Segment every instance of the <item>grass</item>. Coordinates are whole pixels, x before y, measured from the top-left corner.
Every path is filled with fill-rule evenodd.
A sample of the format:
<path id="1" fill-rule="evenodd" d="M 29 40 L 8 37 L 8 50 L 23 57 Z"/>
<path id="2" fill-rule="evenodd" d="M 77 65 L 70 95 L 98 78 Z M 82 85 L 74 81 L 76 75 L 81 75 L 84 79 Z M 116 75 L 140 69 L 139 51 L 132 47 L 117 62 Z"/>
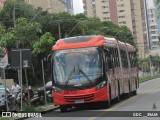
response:
<path id="1" fill-rule="evenodd" d="M 9 117 L 0 117 L 0 120 L 15 120 L 13 118 Z"/>
<path id="2" fill-rule="evenodd" d="M 48 103 L 47 105 L 33 106 L 32 104 L 30 108 L 28 104 L 24 104 L 23 106 L 23 110 L 21 111 L 26 112 L 40 112 L 45 111 L 51 109 L 55 108 L 54 107 L 53 103 Z"/>
<path id="3" fill-rule="evenodd" d="M 51 109 L 55 108 L 54 107 L 53 103 L 49 103 L 46 105 L 42 105 L 35 108 L 36 111 L 39 112 L 45 111 Z"/>
<path id="4" fill-rule="evenodd" d="M 139 79 L 141 84 L 141 82 L 143 82 L 157 78 L 159 78 L 160 77 L 160 73 L 157 74 L 153 76 L 151 76 L 149 75 L 144 77 L 140 77 L 140 79 Z"/>

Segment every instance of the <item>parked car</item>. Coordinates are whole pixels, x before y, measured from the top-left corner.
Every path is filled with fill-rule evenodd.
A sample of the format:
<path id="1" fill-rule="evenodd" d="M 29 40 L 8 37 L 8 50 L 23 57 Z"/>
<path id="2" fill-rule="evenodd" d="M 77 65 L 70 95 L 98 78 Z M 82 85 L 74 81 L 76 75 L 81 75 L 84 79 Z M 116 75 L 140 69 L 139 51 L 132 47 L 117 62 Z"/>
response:
<path id="1" fill-rule="evenodd" d="M 6 104 L 5 91 L 6 90 L 4 86 L 2 85 L 0 85 L 0 111 L 6 111 Z M 8 94 L 7 95 L 8 97 Z"/>
<path id="2" fill-rule="evenodd" d="M 15 96 L 9 93 L 9 90 L 2 85 L 0 85 L 0 111 L 7 111 L 6 104 L 7 103 L 6 100 L 5 94 L 7 94 L 8 106 L 8 111 L 17 111 L 17 102 Z"/>

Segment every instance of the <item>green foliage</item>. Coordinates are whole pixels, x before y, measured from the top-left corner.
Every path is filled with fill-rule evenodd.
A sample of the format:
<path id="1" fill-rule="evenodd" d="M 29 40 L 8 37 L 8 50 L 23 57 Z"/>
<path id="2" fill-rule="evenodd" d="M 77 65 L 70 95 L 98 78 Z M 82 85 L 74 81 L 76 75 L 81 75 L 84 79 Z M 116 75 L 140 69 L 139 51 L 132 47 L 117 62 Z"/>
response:
<path id="1" fill-rule="evenodd" d="M 140 82 L 144 82 L 150 80 L 157 78 L 160 78 L 160 74 L 155 74 L 157 75 L 151 76 L 140 77 L 139 81 L 140 79 Z"/>
<path id="2" fill-rule="evenodd" d="M 32 106 L 31 104 L 30 108 L 28 104 L 23 104 L 23 108 L 22 111 L 27 112 L 31 112 L 29 111 L 36 112 L 35 106 Z"/>
<path id="3" fill-rule="evenodd" d="M 150 58 L 150 56 L 146 58 L 139 58 L 138 61 L 139 69 L 143 72 L 150 72 L 150 64 L 149 64 L 151 60 L 151 62 L 152 66 L 156 68 L 157 69 L 159 69 L 160 67 L 160 58 L 157 54 L 156 56 L 151 56 Z"/>
<path id="4" fill-rule="evenodd" d="M 41 25 L 39 23 L 35 22 L 29 23 L 28 25 L 28 22 L 26 18 L 19 18 L 18 20 L 17 18 L 17 23 L 15 27 L 14 28 L 14 34 L 16 38 L 16 41 L 19 42 L 19 47 L 31 47 L 34 42 L 38 41 L 39 37 L 38 34 L 42 33 L 41 32 Z"/>
<path id="5" fill-rule="evenodd" d="M 2 24 L 0 24 L 0 46 L 10 46 L 14 43 L 15 37 L 13 33 L 13 30 L 12 29 L 8 29 L 7 31 L 6 27 Z"/>
<path id="6" fill-rule="evenodd" d="M 13 27 L 13 14 L 15 9 L 15 17 L 16 19 L 22 17 L 29 19 L 31 19 L 37 12 L 37 10 L 32 7 L 34 6 L 32 6 L 28 4 L 27 4 L 21 0 L 5 0 L 5 3 L 3 8 L 0 13 L 0 21 L 3 21 L 7 26 L 11 26 L 12 25 Z"/>
<path id="7" fill-rule="evenodd" d="M 39 41 L 38 41 L 33 44 L 33 54 L 37 56 L 39 54 L 43 54 L 46 53 L 44 54 L 50 53 L 48 52 L 52 50 L 51 49 L 55 41 L 54 37 L 52 37 L 52 35 L 48 32 L 46 33 L 41 37 Z"/>

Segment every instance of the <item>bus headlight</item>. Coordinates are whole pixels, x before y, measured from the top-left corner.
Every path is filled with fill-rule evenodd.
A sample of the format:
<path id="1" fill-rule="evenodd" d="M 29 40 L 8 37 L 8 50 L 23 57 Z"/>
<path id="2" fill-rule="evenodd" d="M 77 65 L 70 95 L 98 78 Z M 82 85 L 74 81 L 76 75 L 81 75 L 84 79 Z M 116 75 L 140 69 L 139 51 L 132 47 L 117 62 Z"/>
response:
<path id="1" fill-rule="evenodd" d="M 106 86 L 106 81 L 104 81 L 102 82 L 96 86 L 96 90 L 98 90 Z"/>
<path id="2" fill-rule="evenodd" d="M 58 87 L 53 86 L 53 91 L 58 93 L 61 94 L 62 94 L 61 88 L 60 90 Z"/>

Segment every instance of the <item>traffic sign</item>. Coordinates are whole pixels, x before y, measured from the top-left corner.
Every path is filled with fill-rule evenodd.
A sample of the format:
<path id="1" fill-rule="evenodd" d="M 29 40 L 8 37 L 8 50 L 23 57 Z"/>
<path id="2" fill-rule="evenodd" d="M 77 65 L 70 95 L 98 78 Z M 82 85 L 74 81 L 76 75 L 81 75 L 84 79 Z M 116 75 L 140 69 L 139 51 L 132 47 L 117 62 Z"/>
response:
<path id="1" fill-rule="evenodd" d="M 19 69 L 20 67 L 20 56 L 22 57 L 21 61 L 22 59 L 21 63 L 22 61 L 22 66 L 23 68 L 27 68 L 31 67 L 32 63 L 31 50 L 32 49 L 12 49 L 11 52 L 11 64 L 12 68 L 16 68 Z"/>
<path id="2" fill-rule="evenodd" d="M 5 68 L 8 64 L 8 52 L 6 48 L 2 47 L 0 47 L 0 68 Z"/>

